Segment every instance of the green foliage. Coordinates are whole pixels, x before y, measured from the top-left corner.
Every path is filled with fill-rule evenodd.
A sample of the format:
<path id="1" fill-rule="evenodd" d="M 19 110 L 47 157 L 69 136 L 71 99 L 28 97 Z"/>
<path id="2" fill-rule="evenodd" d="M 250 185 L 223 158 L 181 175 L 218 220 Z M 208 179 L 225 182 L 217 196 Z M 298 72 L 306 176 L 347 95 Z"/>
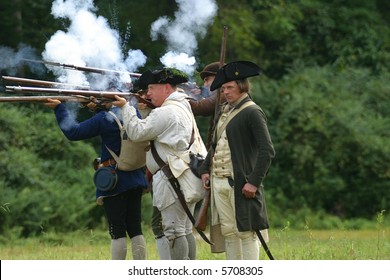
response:
<path id="1" fill-rule="evenodd" d="M 60 231 L 75 229 L 82 227 L 94 225 L 98 222 L 93 220 L 90 214 L 96 208 L 94 197 L 95 191 L 92 180 L 93 172 L 91 163 L 96 154 L 91 145 L 81 142 L 69 143 L 61 133 L 55 121 L 54 114 L 34 105 L 28 106 L 19 106 L 0 104 L 0 124 L 3 129 L 0 140 L 0 179 L 0 191 L 1 195 L 0 202 L 3 206 L 0 212 L 0 233 L 27 236 L 51 229 L 56 229 Z"/>
<path id="2" fill-rule="evenodd" d="M 366 67 L 378 72 L 389 68 L 390 62 L 390 55 L 389 26 L 381 14 L 385 12 L 379 9 L 374 1 L 334 1 L 316 0 L 280 1 L 258 0 L 241 5 L 239 10 L 229 1 L 219 1 L 219 11 L 214 23 L 210 28 L 207 40 L 200 42 L 200 46 L 203 51 L 200 57 L 201 61 L 215 61 L 219 59 L 219 49 L 223 25 L 227 25 L 229 29 L 228 33 L 226 61 L 248 59 L 261 65 L 267 76 L 279 79 L 298 63 L 309 66 L 333 64 L 342 69 L 352 66 Z"/>
<path id="3" fill-rule="evenodd" d="M 363 69 L 350 69 L 344 72 L 339 72 L 330 67 L 295 69 L 277 85 L 264 79 L 259 87 L 260 97 L 255 96 L 259 104 L 263 104 L 269 118 L 269 126 L 277 154 L 266 182 L 271 199 L 270 204 L 283 205 L 283 209 L 290 209 L 296 211 L 304 206 L 317 211 L 323 209 L 328 213 L 348 218 L 359 217 L 372 218 L 377 212 L 390 207 L 389 179 L 390 143 L 390 125 L 389 110 L 382 105 L 390 103 L 390 87 L 384 82 L 390 78 L 387 71 L 378 77 Z"/>
<path id="4" fill-rule="evenodd" d="M 61 27 L 61 22 L 55 21 L 50 13 L 52 1 L 22 0 L 16 0 L 11 2 L 2 1 L 0 4 L 0 15 L 2 19 L 2 30 L 0 38 L 1 45 L 5 44 L 5 45 L 16 48 L 20 43 L 24 43 L 35 48 L 43 49 L 48 37 Z"/>

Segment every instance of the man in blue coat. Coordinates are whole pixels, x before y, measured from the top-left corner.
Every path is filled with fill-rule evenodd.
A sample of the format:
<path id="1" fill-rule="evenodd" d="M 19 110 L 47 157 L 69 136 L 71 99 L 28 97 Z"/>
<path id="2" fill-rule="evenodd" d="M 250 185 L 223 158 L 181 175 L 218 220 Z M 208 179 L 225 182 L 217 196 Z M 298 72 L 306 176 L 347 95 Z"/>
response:
<path id="1" fill-rule="evenodd" d="M 65 136 L 71 141 L 75 141 L 89 139 L 95 137 L 100 137 L 101 141 L 101 159 L 100 166 L 108 167 L 117 174 L 116 185 L 112 190 L 101 190 L 96 187 L 96 198 L 97 204 L 102 205 L 104 208 L 108 222 L 108 228 L 111 239 L 111 259 L 122 260 L 126 259 L 127 251 L 127 234 L 130 238 L 132 243 L 132 255 L 133 259 L 146 259 L 146 246 L 141 226 L 141 199 L 143 191 L 148 186 L 145 176 L 143 168 L 140 168 L 133 171 L 123 171 L 116 168 L 116 163 L 107 148 L 119 155 L 121 147 L 121 141 L 120 130 L 114 118 L 109 112 L 111 110 L 121 120 L 119 108 L 108 106 L 102 110 L 98 110 L 94 116 L 84 121 L 79 123 L 67 107 L 57 99 L 49 99 L 45 105 L 53 109 L 59 126 Z"/>

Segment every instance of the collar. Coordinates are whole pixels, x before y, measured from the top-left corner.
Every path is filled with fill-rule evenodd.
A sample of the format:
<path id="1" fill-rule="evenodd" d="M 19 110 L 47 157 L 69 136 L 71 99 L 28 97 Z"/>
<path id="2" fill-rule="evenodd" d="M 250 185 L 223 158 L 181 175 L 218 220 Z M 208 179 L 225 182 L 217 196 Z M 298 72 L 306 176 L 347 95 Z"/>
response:
<path id="1" fill-rule="evenodd" d="M 248 97 L 248 93 L 244 93 L 237 101 L 232 104 L 230 104 L 230 107 L 233 108 L 237 107 L 242 101 Z"/>
<path id="2" fill-rule="evenodd" d="M 243 104 L 250 100 L 252 100 L 251 99 L 248 94 L 249 93 L 244 93 L 237 101 L 231 104 L 229 104 L 226 102 L 223 108 L 224 113 L 225 112 L 233 110 L 237 108 L 240 108 L 242 105 Z"/>

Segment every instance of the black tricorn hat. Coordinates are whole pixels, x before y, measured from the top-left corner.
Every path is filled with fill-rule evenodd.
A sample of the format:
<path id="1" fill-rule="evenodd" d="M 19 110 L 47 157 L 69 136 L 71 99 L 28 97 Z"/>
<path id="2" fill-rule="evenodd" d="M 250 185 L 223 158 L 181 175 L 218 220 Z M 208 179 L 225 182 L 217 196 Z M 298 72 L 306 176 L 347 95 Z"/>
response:
<path id="1" fill-rule="evenodd" d="M 148 88 L 146 87 L 150 84 L 168 84 L 175 85 L 189 81 L 188 80 L 188 76 L 183 72 L 177 69 L 173 68 L 163 68 L 163 69 L 151 71 L 152 70 L 148 70 L 141 75 L 138 81 L 138 86 L 143 89 Z"/>
<path id="2" fill-rule="evenodd" d="M 220 62 L 214 62 L 205 66 L 204 69 L 200 72 L 200 76 L 203 81 L 205 78 L 206 77 L 214 75 L 216 75 L 217 72 L 220 68 Z"/>
<path id="3" fill-rule="evenodd" d="M 260 75 L 261 71 L 260 67 L 254 63 L 249 61 L 236 61 L 227 64 L 218 70 L 215 78 L 213 82 L 210 87 L 211 92 L 212 91 L 220 87 L 225 83 L 236 80 L 239 80 L 254 76 Z"/>

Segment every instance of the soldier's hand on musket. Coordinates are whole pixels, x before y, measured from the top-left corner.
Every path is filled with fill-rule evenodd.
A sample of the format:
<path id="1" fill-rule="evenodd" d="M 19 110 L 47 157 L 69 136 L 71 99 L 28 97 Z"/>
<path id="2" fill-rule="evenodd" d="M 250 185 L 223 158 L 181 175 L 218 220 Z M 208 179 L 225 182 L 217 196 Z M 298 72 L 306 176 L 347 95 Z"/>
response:
<path id="1" fill-rule="evenodd" d="M 48 97 L 47 102 L 44 103 L 44 105 L 53 109 L 57 107 L 61 102 L 61 101 L 57 99 L 53 99 L 49 98 Z"/>
<path id="2" fill-rule="evenodd" d="M 207 190 L 208 189 L 210 189 L 210 174 L 206 173 L 204 174 L 202 174 L 202 175 L 201 179 L 202 177 L 203 188 Z"/>
<path id="3" fill-rule="evenodd" d="M 115 98 L 116 100 L 112 102 L 112 105 L 122 108 L 120 107 L 123 107 L 127 102 L 128 101 L 124 98 L 117 95 L 115 95 Z"/>

